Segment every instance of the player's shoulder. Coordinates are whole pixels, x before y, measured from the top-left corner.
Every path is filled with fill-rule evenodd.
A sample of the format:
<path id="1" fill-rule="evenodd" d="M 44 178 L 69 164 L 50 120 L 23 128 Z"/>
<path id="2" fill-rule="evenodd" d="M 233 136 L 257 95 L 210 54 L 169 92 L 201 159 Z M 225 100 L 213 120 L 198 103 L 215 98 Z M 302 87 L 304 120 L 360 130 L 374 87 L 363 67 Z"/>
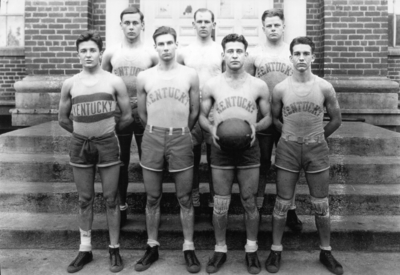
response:
<path id="1" fill-rule="evenodd" d="M 208 79 L 205 83 L 203 89 L 205 88 L 209 89 L 213 89 L 215 87 L 219 86 L 220 82 L 220 80 L 223 74 L 219 74 L 219 75 L 214 76 Z"/>
<path id="2" fill-rule="evenodd" d="M 263 88 L 268 85 L 264 81 L 259 78 L 253 76 L 247 73 L 250 78 L 252 81 L 253 85 L 257 88 Z"/>
<path id="3" fill-rule="evenodd" d="M 114 45 L 106 48 L 103 53 L 103 59 L 104 57 L 108 57 L 110 58 L 116 53 L 119 48 L 120 50 L 120 45 L 118 44 L 119 45 Z"/>
<path id="4" fill-rule="evenodd" d="M 79 74 L 80 73 L 76 74 L 64 80 L 63 85 L 64 88 L 71 89 L 73 85 L 73 84 L 78 76 Z"/>
<path id="5" fill-rule="evenodd" d="M 274 93 L 279 92 L 284 92 L 288 86 L 288 82 L 290 77 L 287 77 L 287 78 L 275 85 L 275 86 L 273 90 Z"/>
<path id="6" fill-rule="evenodd" d="M 319 89 L 319 90 L 325 94 L 329 94 L 333 92 L 334 94 L 334 89 L 332 84 L 324 79 L 319 77 L 315 75 L 315 80 L 317 85 Z"/>

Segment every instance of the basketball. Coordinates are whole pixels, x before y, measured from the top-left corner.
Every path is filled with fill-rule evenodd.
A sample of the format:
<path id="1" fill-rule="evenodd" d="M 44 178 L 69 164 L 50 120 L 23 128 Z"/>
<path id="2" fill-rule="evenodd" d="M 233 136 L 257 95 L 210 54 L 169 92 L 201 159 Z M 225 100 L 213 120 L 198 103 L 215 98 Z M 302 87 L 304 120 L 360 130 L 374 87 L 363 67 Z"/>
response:
<path id="1" fill-rule="evenodd" d="M 218 125 L 217 130 L 217 136 L 220 138 L 217 141 L 220 146 L 222 150 L 226 151 L 233 150 L 243 150 L 249 148 L 251 141 L 251 137 L 252 131 L 250 125 L 247 121 L 241 119 L 235 118 L 231 118 L 225 120 Z"/>

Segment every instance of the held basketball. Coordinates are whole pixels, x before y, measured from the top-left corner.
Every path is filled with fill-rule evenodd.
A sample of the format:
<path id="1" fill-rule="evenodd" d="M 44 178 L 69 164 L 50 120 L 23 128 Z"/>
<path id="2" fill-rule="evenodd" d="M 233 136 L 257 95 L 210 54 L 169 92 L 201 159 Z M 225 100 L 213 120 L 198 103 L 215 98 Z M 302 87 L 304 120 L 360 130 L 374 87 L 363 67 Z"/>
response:
<path id="1" fill-rule="evenodd" d="M 241 119 L 235 118 L 231 118 L 225 120 L 218 125 L 217 132 L 217 136 L 220 138 L 217 141 L 223 151 L 236 150 L 242 150 L 246 149 L 250 147 L 252 130 L 250 124 L 246 121 Z"/>

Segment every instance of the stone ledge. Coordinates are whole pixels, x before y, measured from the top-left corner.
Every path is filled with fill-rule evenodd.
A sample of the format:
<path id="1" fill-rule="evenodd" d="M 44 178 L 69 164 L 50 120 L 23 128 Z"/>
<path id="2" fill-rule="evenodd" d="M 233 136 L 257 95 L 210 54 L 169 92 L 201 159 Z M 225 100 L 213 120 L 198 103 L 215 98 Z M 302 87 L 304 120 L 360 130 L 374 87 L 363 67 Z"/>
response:
<path id="1" fill-rule="evenodd" d="M 323 78 L 327 81 L 330 82 L 338 93 L 348 92 L 349 93 L 399 93 L 399 83 L 391 80 L 385 77 L 360 77 L 362 76 L 354 77 L 350 77 L 346 75 L 341 76 L 327 76 Z"/>
<path id="2" fill-rule="evenodd" d="M 66 79 L 71 77 L 71 75 L 30 75 L 25 77 L 22 81 L 19 81 L 14 84 L 14 87 L 17 93 L 61 93 L 61 88 L 63 83 Z"/>
<path id="3" fill-rule="evenodd" d="M 0 47 L 0 56 L 25 56 L 25 47 Z"/>

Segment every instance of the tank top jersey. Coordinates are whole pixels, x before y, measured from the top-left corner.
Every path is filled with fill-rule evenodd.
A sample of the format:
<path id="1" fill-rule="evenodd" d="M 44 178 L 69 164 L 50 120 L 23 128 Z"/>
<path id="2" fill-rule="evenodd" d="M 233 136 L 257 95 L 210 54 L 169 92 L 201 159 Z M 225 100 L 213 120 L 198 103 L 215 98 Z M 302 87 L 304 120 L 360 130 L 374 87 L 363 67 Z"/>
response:
<path id="1" fill-rule="evenodd" d="M 287 78 L 285 82 L 286 88 L 282 99 L 283 105 L 282 111 L 283 123 L 282 134 L 291 135 L 298 137 L 311 137 L 324 132 L 323 126 L 324 106 L 324 96 L 317 83 L 320 81 L 319 77 L 314 76 L 314 82 L 308 93 L 300 95 L 294 91 L 291 78 Z"/>
<path id="2" fill-rule="evenodd" d="M 219 84 L 218 87 L 219 89 L 215 96 L 214 109 L 214 120 L 218 123 L 229 118 L 241 118 L 248 121 L 252 123 L 256 123 L 257 111 L 257 105 L 254 99 L 248 91 L 248 87 L 252 87 L 254 86 L 250 83 L 256 79 L 249 75 L 247 75 L 245 80 L 243 84 L 239 87 L 235 89 L 230 86 L 227 82 L 223 73 L 222 75 L 217 76 Z"/>
<path id="3" fill-rule="evenodd" d="M 113 131 L 115 130 L 115 124 L 114 113 L 116 105 L 113 86 L 112 88 L 109 80 L 112 75 L 107 72 L 103 72 L 97 83 L 91 86 L 86 85 L 81 81 L 80 74 L 73 76 L 73 82 L 71 90 L 72 104 L 72 112 L 73 128 L 75 133 L 88 137 L 98 137 Z"/>
<path id="4" fill-rule="evenodd" d="M 168 77 L 161 76 L 158 72 L 158 67 L 154 67 L 154 75 L 150 89 L 147 93 L 146 100 L 148 119 L 148 123 L 149 125 L 167 128 L 176 128 L 187 127 L 188 123 L 190 106 L 190 99 L 189 95 L 190 85 L 187 81 L 182 81 L 182 75 L 181 71 L 174 72 L 174 76 Z M 178 69 L 182 70 L 183 68 Z"/>

